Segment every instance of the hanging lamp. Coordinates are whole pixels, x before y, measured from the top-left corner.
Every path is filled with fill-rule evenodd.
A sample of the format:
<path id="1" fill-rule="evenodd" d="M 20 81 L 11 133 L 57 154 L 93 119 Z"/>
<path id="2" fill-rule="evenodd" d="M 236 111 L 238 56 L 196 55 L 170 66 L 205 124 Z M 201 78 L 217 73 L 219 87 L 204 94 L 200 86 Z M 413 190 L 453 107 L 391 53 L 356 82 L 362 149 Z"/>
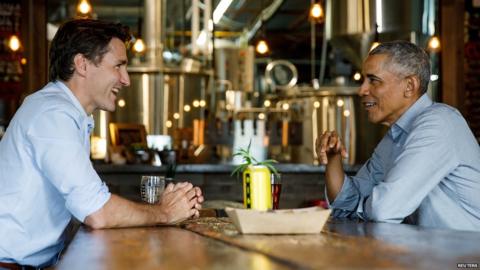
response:
<path id="1" fill-rule="evenodd" d="M 263 16 L 264 5 L 262 0 L 261 3 L 261 15 L 260 13 L 261 18 L 260 23 L 261 23 L 260 30 L 260 38 L 257 43 L 256 46 L 256 52 L 262 55 L 267 54 L 269 51 L 269 47 L 265 37 L 266 36 L 265 32 Z"/>

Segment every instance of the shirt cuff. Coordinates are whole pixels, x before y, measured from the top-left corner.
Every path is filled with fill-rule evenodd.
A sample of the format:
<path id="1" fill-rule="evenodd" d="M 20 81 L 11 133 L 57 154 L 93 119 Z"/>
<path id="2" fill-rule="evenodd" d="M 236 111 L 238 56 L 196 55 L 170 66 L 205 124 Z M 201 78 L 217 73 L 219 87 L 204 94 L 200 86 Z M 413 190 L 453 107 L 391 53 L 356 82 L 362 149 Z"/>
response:
<path id="1" fill-rule="evenodd" d="M 330 202 L 328 199 L 326 187 L 325 188 L 325 197 L 330 208 L 335 209 L 351 212 L 355 212 L 358 205 L 360 195 L 358 190 L 356 186 L 354 185 L 352 180 L 349 176 L 345 175 L 342 187 L 340 191 L 333 202 Z"/>
<path id="2" fill-rule="evenodd" d="M 102 181 L 101 184 L 97 183 L 92 183 L 80 189 L 75 191 L 75 196 L 69 196 L 66 206 L 69 210 L 79 221 L 84 222 L 85 218 L 89 215 L 97 211 L 103 207 L 110 198 L 111 194 L 108 189 L 107 185 Z"/>

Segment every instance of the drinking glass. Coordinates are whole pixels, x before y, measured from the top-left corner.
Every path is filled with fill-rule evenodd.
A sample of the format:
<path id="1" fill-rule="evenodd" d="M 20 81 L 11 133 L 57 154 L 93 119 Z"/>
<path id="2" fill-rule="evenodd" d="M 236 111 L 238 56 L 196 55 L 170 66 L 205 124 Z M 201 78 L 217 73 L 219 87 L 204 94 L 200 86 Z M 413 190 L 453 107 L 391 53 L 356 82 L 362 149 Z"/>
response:
<path id="1" fill-rule="evenodd" d="M 271 179 L 272 199 L 272 209 L 279 209 L 279 203 L 281 191 L 281 186 L 282 182 L 281 178 L 282 178 L 281 174 L 276 174 L 272 173 L 271 175 Z"/>
<path id="2" fill-rule="evenodd" d="M 165 186 L 165 178 L 162 176 L 154 176 L 148 175 L 150 176 L 142 176 L 141 181 L 140 189 L 141 195 L 141 199 L 146 202 L 150 204 L 154 204 L 159 202 L 162 193 L 163 193 Z"/>

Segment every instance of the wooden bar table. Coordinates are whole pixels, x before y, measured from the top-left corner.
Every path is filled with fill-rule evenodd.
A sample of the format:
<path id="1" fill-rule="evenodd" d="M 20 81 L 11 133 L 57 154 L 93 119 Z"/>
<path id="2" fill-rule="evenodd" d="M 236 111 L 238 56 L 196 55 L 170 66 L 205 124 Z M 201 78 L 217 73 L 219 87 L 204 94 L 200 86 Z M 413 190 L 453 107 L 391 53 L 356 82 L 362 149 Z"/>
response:
<path id="1" fill-rule="evenodd" d="M 263 269 L 320 269 L 324 268 L 347 269 L 355 268 L 366 269 L 378 268 L 393 269 L 455 269 L 459 267 L 472 267 L 477 268 L 480 263 L 480 233 L 448 230 L 438 230 L 403 224 L 369 223 L 349 220 L 329 221 L 321 234 L 299 235 L 240 235 L 228 218 L 206 217 L 187 221 L 177 227 L 160 226 L 156 227 L 102 230 L 93 231 L 81 227 L 55 269 Z"/>
<path id="2" fill-rule="evenodd" d="M 292 269 L 259 253 L 244 250 L 178 227 L 168 227 L 164 226 L 120 229 L 90 230 L 82 226 L 77 233 L 59 262 L 53 269 L 83 270 L 106 269 L 124 270 L 132 269 L 225 269 L 228 265 L 228 269 Z"/>

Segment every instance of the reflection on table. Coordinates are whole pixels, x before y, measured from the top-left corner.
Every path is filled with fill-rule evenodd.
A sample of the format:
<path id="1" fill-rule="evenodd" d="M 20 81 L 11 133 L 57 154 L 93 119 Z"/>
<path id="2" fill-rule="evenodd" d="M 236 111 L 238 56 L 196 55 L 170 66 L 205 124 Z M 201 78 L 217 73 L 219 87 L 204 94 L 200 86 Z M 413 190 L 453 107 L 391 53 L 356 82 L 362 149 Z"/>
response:
<path id="1" fill-rule="evenodd" d="M 458 263 L 480 263 L 480 233 L 430 229 L 404 224 L 370 223 L 349 220 L 343 221 L 329 221 L 321 234 L 301 235 L 240 235 L 228 218 L 205 217 L 185 222 L 179 227 L 160 226 L 156 227 L 90 231 L 82 226 L 55 269 L 227 269 L 303 269 L 336 268 L 367 268 L 434 269 L 457 268 Z"/>

